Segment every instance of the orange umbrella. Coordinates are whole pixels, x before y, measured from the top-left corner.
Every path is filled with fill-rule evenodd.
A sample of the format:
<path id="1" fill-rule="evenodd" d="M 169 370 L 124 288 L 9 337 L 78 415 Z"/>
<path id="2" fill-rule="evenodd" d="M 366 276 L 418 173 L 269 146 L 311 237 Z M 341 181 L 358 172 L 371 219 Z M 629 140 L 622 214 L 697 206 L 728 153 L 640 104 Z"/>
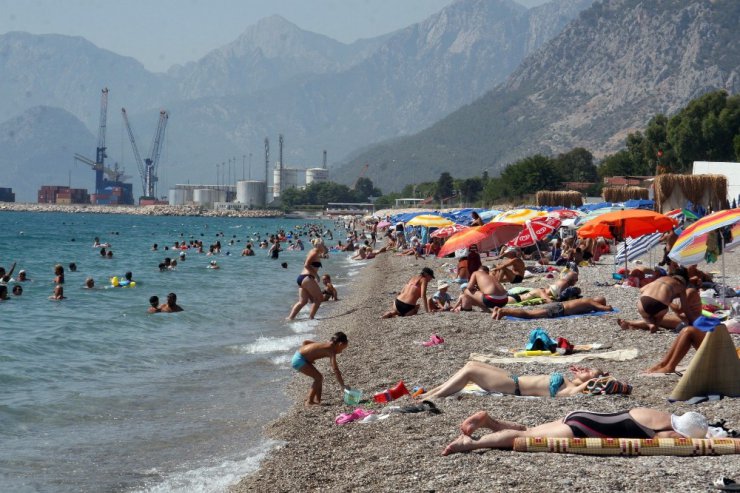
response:
<path id="1" fill-rule="evenodd" d="M 637 238 L 646 234 L 667 231 L 676 226 L 677 222 L 673 219 L 665 215 L 651 211 L 639 209 L 628 209 L 603 214 L 583 224 L 578 231 L 578 237 L 593 238 L 599 237 L 623 239 L 624 238 Z"/>
<path id="2" fill-rule="evenodd" d="M 499 222 L 491 222 L 481 226 L 473 227 L 449 237 L 442 247 L 438 255 L 439 257 L 443 257 L 452 253 L 456 250 L 469 247 L 474 244 L 479 244 L 484 242 L 488 243 L 492 242 L 496 245 L 501 245 L 517 236 L 522 229 L 522 225 Z"/>

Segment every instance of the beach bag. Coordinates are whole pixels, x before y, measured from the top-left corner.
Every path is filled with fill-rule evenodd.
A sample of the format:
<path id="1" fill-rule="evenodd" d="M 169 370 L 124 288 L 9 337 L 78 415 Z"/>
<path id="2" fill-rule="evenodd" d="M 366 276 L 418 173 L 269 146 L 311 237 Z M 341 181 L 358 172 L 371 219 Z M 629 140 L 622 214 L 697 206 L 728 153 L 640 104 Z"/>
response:
<path id="1" fill-rule="evenodd" d="M 630 395 L 632 391 L 632 385 L 616 380 L 614 377 L 608 376 L 591 380 L 587 385 L 584 393 L 595 395 L 603 395 L 608 394 L 612 395 L 617 394 L 626 395 Z"/>
<path id="2" fill-rule="evenodd" d="M 552 339 L 547 333 L 546 331 L 541 328 L 536 328 L 530 332 L 528 342 L 525 346 L 525 350 L 530 351 L 535 350 L 555 352 L 557 347 L 557 342 Z"/>

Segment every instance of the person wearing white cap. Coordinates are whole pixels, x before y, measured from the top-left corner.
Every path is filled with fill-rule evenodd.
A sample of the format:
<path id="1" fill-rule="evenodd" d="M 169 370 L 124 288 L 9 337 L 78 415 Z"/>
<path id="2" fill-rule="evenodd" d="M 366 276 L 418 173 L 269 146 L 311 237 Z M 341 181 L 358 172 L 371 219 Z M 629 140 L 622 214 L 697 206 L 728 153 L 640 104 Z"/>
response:
<path id="1" fill-rule="evenodd" d="M 694 412 L 688 412 L 678 416 L 662 411 L 648 408 L 634 408 L 628 411 L 612 413 L 597 413 L 586 411 L 576 411 L 569 414 L 563 419 L 529 428 L 521 424 L 492 418 L 487 412 L 481 411 L 466 419 L 461 425 L 462 435 L 448 445 L 441 455 L 486 448 L 511 449 L 516 437 L 575 438 L 634 438 L 638 439 L 659 438 L 705 438 L 709 430 L 706 418 L 701 414 Z M 488 428 L 496 431 L 477 439 L 470 438 L 478 428 Z"/>
<path id="2" fill-rule="evenodd" d="M 208 267 L 206 268 L 213 269 L 220 269 L 220 266 L 218 265 L 216 260 L 211 260 Z"/>
<path id="3" fill-rule="evenodd" d="M 447 311 L 451 310 L 452 296 L 448 293 L 449 283 L 440 280 L 437 285 L 437 290 L 429 300 L 429 306 L 431 311 Z"/>

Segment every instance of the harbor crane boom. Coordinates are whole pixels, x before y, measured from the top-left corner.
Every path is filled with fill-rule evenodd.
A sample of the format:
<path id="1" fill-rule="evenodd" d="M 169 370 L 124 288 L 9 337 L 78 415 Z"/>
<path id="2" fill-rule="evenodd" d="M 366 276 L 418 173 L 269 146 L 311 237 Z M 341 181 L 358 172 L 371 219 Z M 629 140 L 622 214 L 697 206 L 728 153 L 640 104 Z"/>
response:
<path id="1" fill-rule="evenodd" d="M 135 159 L 141 176 L 143 193 L 145 197 L 154 198 L 156 195 L 156 183 L 159 179 L 156 175 L 156 170 L 159 159 L 161 153 L 162 143 L 168 119 L 168 113 L 163 110 L 160 113 L 158 124 L 153 140 L 149 155 L 145 160 L 142 160 L 135 139 L 132 129 L 129 122 L 125 108 L 122 108 L 122 115 L 129 137 L 132 147 Z"/>

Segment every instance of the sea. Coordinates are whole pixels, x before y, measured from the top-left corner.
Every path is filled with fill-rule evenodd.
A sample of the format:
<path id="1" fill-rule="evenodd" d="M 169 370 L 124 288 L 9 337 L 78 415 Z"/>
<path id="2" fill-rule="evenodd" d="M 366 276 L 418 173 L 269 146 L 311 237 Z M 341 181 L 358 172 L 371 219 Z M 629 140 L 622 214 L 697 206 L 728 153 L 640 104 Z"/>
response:
<path id="1" fill-rule="evenodd" d="M 260 460 L 277 443 L 264 438 L 261 428 L 294 404 L 283 392 L 293 373 L 289 366 L 292 354 L 304 339 L 315 337 L 316 321 L 307 320 L 307 307 L 293 323 L 284 320 L 297 297 L 296 277 L 300 272 L 307 251 L 284 251 L 277 262 L 257 247 L 255 257 L 239 256 L 246 242 L 280 230 L 306 232 L 303 221 L 295 219 L 258 219 L 15 212 L 1 212 L 0 217 L 0 266 L 25 270 L 30 281 L 22 283 L 23 293 L 0 303 L 0 492 L 220 492 L 257 468 Z M 158 264 L 166 257 L 178 258 L 178 252 L 163 247 L 194 239 L 203 240 L 204 247 L 221 240 L 222 254 L 211 257 L 189 250 L 173 271 L 159 272 Z M 321 272 L 330 274 L 339 292 L 360 269 L 344 253 L 331 253 Z M 169 292 L 175 292 L 184 312 L 147 314 L 149 296 L 158 295 L 162 304 Z M 55 263 L 65 266 L 64 301 L 51 301 Z M 136 287 L 111 287 L 111 278 L 122 275 L 131 270 Z M 93 245 L 94 237 L 111 244 L 113 258 L 103 258 Z M 95 289 L 83 289 L 85 278 L 94 277 Z M 321 306 L 318 318 L 329 315 L 331 309 Z M 213 258 L 221 269 L 207 269 Z M 67 267 L 75 262 L 76 273 Z"/>

